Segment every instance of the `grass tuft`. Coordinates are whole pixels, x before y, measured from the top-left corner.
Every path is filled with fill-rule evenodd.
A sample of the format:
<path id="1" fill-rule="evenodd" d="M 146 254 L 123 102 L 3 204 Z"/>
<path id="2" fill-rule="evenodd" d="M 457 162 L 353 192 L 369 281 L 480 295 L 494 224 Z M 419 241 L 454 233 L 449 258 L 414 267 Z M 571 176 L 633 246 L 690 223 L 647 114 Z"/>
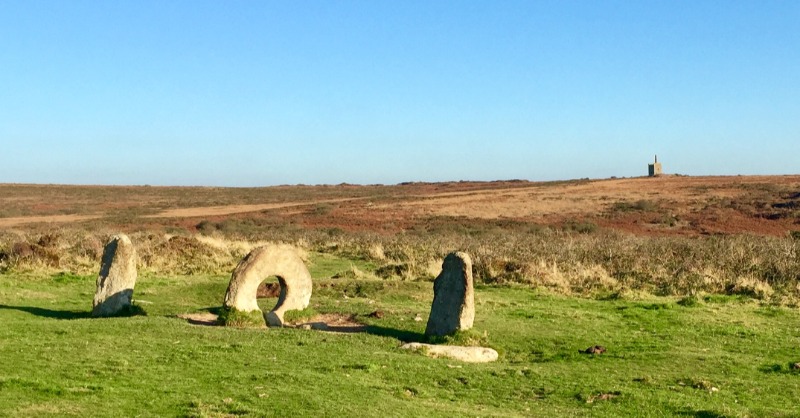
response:
<path id="1" fill-rule="evenodd" d="M 701 305 L 702 301 L 698 296 L 694 295 L 690 295 L 682 298 L 677 301 L 677 304 L 681 306 L 688 307 L 696 307 Z"/>
<path id="2" fill-rule="evenodd" d="M 307 321 L 320 314 L 313 307 L 309 307 L 302 310 L 292 310 L 284 312 L 284 319 L 286 323 L 294 323 Z"/>
<path id="3" fill-rule="evenodd" d="M 242 311 L 235 308 L 222 307 L 218 312 L 218 320 L 219 325 L 242 328 L 251 328 L 255 327 L 260 328 L 266 326 L 266 322 L 261 311 Z"/>
<path id="4" fill-rule="evenodd" d="M 427 336 L 427 342 L 431 344 L 435 344 L 459 346 L 491 347 L 487 332 L 481 333 L 473 329 L 468 330 L 459 330 L 450 335 L 442 336 Z"/>

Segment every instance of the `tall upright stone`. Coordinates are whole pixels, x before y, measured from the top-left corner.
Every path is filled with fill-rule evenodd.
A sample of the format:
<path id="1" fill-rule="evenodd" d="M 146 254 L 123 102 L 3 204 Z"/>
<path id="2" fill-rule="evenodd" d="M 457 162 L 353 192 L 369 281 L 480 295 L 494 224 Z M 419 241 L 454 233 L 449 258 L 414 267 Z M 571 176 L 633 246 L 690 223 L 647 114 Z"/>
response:
<path id="1" fill-rule="evenodd" d="M 271 276 L 276 276 L 280 285 L 280 293 L 277 304 L 271 311 L 264 314 L 265 321 L 270 326 L 284 326 L 283 316 L 286 311 L 304 309 L 308 306 L 312 292 L 312 283 L 311 276 L 302 260 L 293 248 L 283 245 L 267 245 L 253 250 L 238 264 L 233 273 L 223 301 L 223 307 L 246 312 L 261 312 L 257 302 L 257 291 L 261 282 Z"/>
<path id="2" fill-rule="evenodd" d="M 112 237 L 106 245 L 102 256 L 100 271 L 96 283 L 96 291 L 93 301 L 92 316 L 113 316 L 131 308 L 133 291 L 137 277 L 136 258 L 136 253 L 130 239 L 124 233 Z"/>
<path id="3" fill-rule="evenodd" d="M 468 254 L 461 252 L 447 254 L 442 265 L 442 271 L 434 282 L 434 298 L 425 334 L 429 336 L 443 336 L 451 334 L 459 330 L 466 330 L 472 328 L 475 313 L 474 308 L 474 294 L 472 270 L 472 263 Z"/>

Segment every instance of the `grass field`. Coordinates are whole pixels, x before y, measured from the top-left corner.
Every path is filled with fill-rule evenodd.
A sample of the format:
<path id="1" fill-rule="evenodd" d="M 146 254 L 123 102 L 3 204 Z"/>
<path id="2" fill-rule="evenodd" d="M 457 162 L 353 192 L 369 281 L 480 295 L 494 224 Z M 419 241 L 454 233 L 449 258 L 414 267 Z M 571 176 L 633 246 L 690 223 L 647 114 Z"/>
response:
<path id="1" fill-rule="evenodd" d="M 298 329 L 243 329 L 194 325 L 177 315 L 213 311 L 220 306 L 229 277 L 225 275 L 160 276 L 144 273 L 137 283 L 135 298 L 148 315 L 124 318 L 90 319 L 94 275 L 5 273 L 0 280 L 0 415 L 9 416 L 350 416 L 686 416 L 694 417 L 799 416 L 800 372 L 790 366 L 800 360 L 800 314 L 796 309 L 762 304 L 743 296 L 708 295 L 691 298 L 637 297 L 575 298 L 519 286 L 479 286 L 476 291 L 476 334 L 502 355 L 498 363 L 470 364 L 428 357 L 398 349 L 402 341 L 421 341 L 432 297 L 432 283 L 424 281 L 332 279 L 356 267 L 367 272 L 375 266 L 322 254 L 311 254 L 309 265 L 316 285 L 311 308 L 322 314 L 339 314 L 368 325 L 366 333 L 336 333 Z M 579 351 L 598 343 L 609 350 L 603 355 L 582 355 Z M 275 299 L 261 299 L 262 308 L 270 309 Z M 381 319 L 368 316 L 377 309 L 385 313 Z"/>

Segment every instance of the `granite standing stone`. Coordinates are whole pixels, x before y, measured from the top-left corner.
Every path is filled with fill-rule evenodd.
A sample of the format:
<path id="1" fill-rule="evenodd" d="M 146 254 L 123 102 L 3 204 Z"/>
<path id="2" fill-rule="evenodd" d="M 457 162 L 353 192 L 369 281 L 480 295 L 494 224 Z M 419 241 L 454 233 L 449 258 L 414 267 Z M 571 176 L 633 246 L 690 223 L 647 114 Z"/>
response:
<path id="1" fill-rule="evenodd" d="M 94 297 L 92 315 L 96 317 L 101 316 L 112 316 L 130 308 L 135 284 L 137 278 L 136 253 L 130 239 L 124 233 L 112 237 L 106 245 L 102 256 L 100 271 L 96 283 L 96 293 Z"/>
<path id="2" fill-rule="evenodd" d="M 434 282 L 434 298 L 425 333 L 429 336 L 442 336 L 449 335 L 459 330 L 466 330 L 472 328 L 474 317 L 474 296 L 472 270 L 472 263 L 468 254 L 461 252 L 447 254 L 442 265 L 442 271 Z"/>

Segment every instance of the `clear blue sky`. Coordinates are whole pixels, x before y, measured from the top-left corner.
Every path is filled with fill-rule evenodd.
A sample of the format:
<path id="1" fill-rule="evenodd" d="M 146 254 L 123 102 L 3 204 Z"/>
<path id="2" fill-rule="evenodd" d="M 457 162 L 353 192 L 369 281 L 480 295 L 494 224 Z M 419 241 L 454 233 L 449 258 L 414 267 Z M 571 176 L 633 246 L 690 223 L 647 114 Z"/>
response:
<path id="1" fill-rule="evenodd" d="M 0 182 L 45 183 L 255 186 L 280 184 L 393 183 L 408 181 L 523 179 L 542 180 L 642 175 L 656 152 L 666 172 L 694 175 L 783 174 L 800 173 L 800 1 L 441 1 L 159 1 L 0 0 Z"/>

